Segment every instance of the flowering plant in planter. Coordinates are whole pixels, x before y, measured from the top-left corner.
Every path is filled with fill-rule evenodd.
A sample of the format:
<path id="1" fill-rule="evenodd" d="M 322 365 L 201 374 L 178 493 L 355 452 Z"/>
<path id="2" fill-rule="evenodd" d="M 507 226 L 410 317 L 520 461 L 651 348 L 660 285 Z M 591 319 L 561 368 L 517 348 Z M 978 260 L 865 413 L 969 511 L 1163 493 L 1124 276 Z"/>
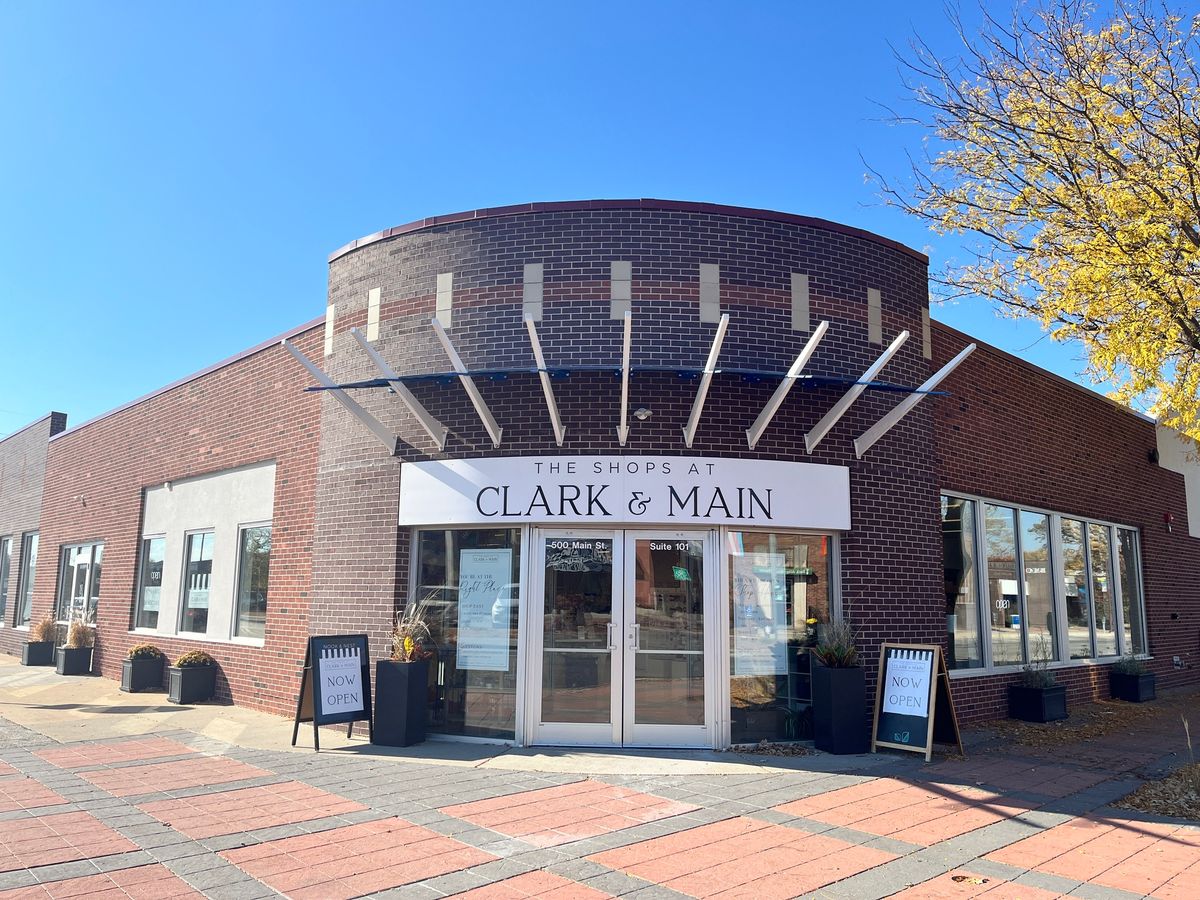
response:
<path id="1" fill-rule="evenodd" d="M 57 633 L 57 625 L 51 617 L 47 616 L 31 627 L 29 639 L 22 649 L 22 664 L 29 666 L 48 666 L 55 665 L 55 648 Z"/>
<path id="2" fill-rule="evenodd" d="M 193 650 L 182 653 L 168 670 L 168 702 L 183 704 L 199 702 L 210 699 L 215 692 L 217 665 L 216 660 L 207 652 L 200 650 Z"/>
<path id="3" fill-rule="evenodd" d="M 145 643 L 132 646 L 123 662 L 120 690 L 128 692 L 138 692 L 149 689 L 161 689 L 165 657 L 161 650 L 151 644 Z"/>
<path id="4" fill-rule="evenodd" d="M 387 746 L 408 746 L 424 741 L 428 699 L 428 677 L 429 659 L 433 656 L 432 635 L 426 618 L 429 608 L 428 598 L 419 602 L 409 603 L 397 617 L 391 633 L 391 659 L 376 662 L 374 743 Z"/>

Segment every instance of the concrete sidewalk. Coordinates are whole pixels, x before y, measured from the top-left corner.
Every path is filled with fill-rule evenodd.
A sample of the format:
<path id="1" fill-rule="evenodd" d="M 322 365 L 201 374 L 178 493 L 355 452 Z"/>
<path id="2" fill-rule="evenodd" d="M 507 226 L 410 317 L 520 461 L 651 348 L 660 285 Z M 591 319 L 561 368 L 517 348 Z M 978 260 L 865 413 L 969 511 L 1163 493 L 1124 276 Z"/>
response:
<path id="1" fill-rule="evenodd" d="M 1180 762 L 1183 737 L 1176 718 L 1153 716 L 1132 735 L 1124 734 L 1043 750 L 999 744 L 985 728 L 969 733 L 968 760 L 938 759 L 928 766 L 916 755 L 766 757 L 732 754 L 630 754 L 554 753 L 432 742 L 416 750 L 388 752 L 323 730 L 323 753 L 290 749 L 291 722 L 227 706 L 173 707 L 160 695 L 127 695 L 102 678 L 69 678 L 0 660 L 0 897 L 261 897 L 334 898 L 355 896 L 506 898 L 679 897 L 985 897 L 1200 898 L 1200 826 L 1110 808 L 1144 776 Z"/>

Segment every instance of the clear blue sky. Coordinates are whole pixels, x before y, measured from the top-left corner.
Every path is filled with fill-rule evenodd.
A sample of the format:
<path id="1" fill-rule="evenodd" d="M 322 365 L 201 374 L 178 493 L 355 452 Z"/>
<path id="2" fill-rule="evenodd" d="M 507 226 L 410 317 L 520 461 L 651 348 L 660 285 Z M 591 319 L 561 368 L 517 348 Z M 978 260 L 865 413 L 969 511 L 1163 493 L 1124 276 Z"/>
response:
<path id="1" fill-rule="evenodd" d="M 949 54 L 956 42 L 938 3 L 856 2 L 354 3 L 5 2 L 0 11 L 0 436 L 57 409 L 78 423 L 323 313 L 329 252 L 356 237 L 429 215 L 527 201 L 652 196 L 772 208 L 836 220 L 883 234 L 929 253 L 936 268 L 960 246 L 879 203 L 859 155 L 889 175 L 903 175 L 905 151 L 919 152 L 921 133 L 888 125 L 876 101 L 903 106 L 904 94 L 888 42 L 902 46 L 915 31 Z M 981 303 L 936 307 L 934 316 L 1070 377 L 1080 367 L 1077 351 L 1052 345 L 1033 325 L 1013 326 Z"/>

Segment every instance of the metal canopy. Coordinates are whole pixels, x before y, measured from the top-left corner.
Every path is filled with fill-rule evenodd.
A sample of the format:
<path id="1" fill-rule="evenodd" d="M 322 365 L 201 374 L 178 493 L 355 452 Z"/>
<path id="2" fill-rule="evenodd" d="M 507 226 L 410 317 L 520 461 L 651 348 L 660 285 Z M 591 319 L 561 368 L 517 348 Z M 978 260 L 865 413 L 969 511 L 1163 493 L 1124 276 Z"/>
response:
<path id="1" fill-rule="evenodd" d="M 440 321 L 436 317 L 431 320 L 431 324 L 450 361 L 495 447 L 500 447 L 502 430 L 488 408 Z"/>
<path id="2" fill-rule="evenodd" d="M 369 356 L 384 377 L 391 388 L 415 417 L 440 450 L 444 450 L 449 429 L 426 410 L 400 380 L 397 374 L 383 359 L 376 349 L 370 344 L 357 327 L 349 329 L 351 333 Z"/>
<path id="3" fill-rule="evenodd" d="M 842 417 L 884 366 L 899 350 L 910 336 L 906 330 L 901 332 L 892 343 L 865 372 L 860 381 L 854 384 L 811 430 L 804 435 L 806 450 L 810 455 L 827 434 Z"/>
<path id="4" fill-rule="evenodd" d="M 759 441 L 796 381 L 818 347 L 829 326 L 829 322 L 825 320 L 820 323 L 791 367 L 782 379 L 780 384 L 747 433 L 748 446 L 752 450 Z"/>
<path id="5" fill-rule="evenodd" d="M 904 399 L 873 426 L 853 441 L 857 457 L 861 459 L 866 452 L 910 411 L 935 387 L 975 350 L 978 345 L 971 343 L 921 385 L 919 392 Z"/>
<path id="6" fill-rule="evenodd" d="M 689 450 L 692 446 L 706 400 L 707 395 L 716 367 L 717 360 L 729 322 L 729 315 L 726 313 L 721 315 L 707 361 L 703 370 L 697 392 L 687 424 L 683 429 L 685 445 Z"/>
<path id="7" fill-rule="evenodd" d="M 542 387 L 555 435 L 557 446 L 561 447 L 565 436 L 565 428 L 562 422 L 552 389 L 550 376 L 547 371 L 542 349 L 533 318 L 526 316 L 524 321 L 528 332 Z"/>
<path id="8" fill-rule="evenodd" d="M 350 397 L 288 340 L 284 339 L 281 343 L 310 373 L 321 385 L 323 389 L 328 390 L 348 411 L 362 422 L 388 449 L 391 456 L 396 454 L 400 439 Z"/>

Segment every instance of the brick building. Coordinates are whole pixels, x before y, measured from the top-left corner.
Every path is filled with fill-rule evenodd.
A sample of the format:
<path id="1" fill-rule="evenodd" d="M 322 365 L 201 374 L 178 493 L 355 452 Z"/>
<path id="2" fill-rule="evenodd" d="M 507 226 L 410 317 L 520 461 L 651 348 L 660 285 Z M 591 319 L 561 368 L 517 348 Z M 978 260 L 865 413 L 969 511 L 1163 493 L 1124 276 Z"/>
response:
<path id="1" fill-rule="evenodd" d="M 380 655 L 395 611 L 410 599 L 425 603 L 438 646 L 430 683 L 430 730 L 441 734 L 532 743 L 710 746 L 802 734 L 809 693 L 808 648 L 833 618 L 852 621 L 871 677 L 881 641 L 937 642 L 947 650 L 960 717 L 1002 716 L 1003 689 L 1031 657 L 1046 655 L 1076 699 L 1107 694 L 1106 665 L 1128 651 L 1146 655 L 1164 685 L 1195 681 L 1200 621 L 1188 489 L 1196 469 L 1175 437 L 1103 398 L 986 346 L 959 360 L 932 397 L 916 391 L 971 342 L 929 319 L 926 258 L 896 242 L 829 222 L 772 212 L 659 200 L 523 205 L 428 219 L 359 240 L 332 254 L 326 317 L 286 336 L 290 349 L 271 342 L 49 440 L 32 615 L 96 610 L 99 671 L 114 676 L 129 645 L 151 639 L 170 653 L 200 644 L 220 660 L 222 697 L 289 714 L 307 634 L 366 632 Z M 0 648 L 13 653 L 22 637 L 8 612 Z"/>

